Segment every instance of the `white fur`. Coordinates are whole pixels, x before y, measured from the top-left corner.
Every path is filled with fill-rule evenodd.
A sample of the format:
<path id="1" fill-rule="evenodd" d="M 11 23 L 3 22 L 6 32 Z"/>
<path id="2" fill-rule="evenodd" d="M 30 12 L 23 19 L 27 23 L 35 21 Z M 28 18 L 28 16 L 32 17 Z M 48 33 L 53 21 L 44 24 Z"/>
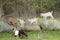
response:
<path id="1" fill-rule="evenodd" d="M 21 25 L 20 27 L 24 27 L 24 25 L 25 21 L 21 19 L 18 19 Z"/>
<path id="2" fill-rule="evenodd" d="M 52 16 L 53 11 L 50 12 L 45 13 L 41 13 L 40 15 L 41 17 L 46 18 L 49 16 L 52 18 L 53 18 L 53 14 Z"/>
<path id="3" fill-rule="evenodd" d="M 28 21 L 32 24 L 37 21 L 37 18 L 32 18 L 34 19 L 28 19 Z"/>
<path id="4" fill-rule="evenodd" d="M 19 32 L 20 31 L 16 30 L 14 35 L 16 35 L 17 36 Z"/>

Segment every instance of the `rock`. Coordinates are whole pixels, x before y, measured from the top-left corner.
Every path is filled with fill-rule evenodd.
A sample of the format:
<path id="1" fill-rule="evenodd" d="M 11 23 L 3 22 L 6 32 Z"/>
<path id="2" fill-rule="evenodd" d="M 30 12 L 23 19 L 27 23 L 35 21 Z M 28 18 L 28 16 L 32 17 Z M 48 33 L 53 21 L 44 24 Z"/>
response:
<path id="1" fill-rule="evenodd" d="M 60 30 L 60 21 L 56 20 L 45 20 L 47 21 L 43 21 L 40 25 L 40 27 L 44 28 L 42 29 L 51 30 Z"/>
<path id="2" fill-rule="evenodd" d="M 10 31 L 15 27 L 11 25 L 10 25 L 6 22 L 2 21 L 0 21 L 0 32 L 5 31 Z M 17 29 L 21 29 L 19 26 Z"/>

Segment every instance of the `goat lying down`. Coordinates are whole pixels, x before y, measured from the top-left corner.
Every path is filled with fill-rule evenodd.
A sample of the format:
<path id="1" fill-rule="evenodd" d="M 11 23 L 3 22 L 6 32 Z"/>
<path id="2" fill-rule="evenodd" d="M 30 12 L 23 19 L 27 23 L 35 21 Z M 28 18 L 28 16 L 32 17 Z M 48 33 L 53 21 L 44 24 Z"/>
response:
<path id="1" fill-rule="evenodd" d="M 52 16 L 53 11 L 45 13 L 41 13 L 40 16 L 44 18 L 50 17 L 53 18 L 53 14 Z"/>
<path id="2" fill-rule="evenodd" d="M 7 22 L 9 23 L 7 24 L 14 25 L 18 25 L 19 21 L 15 18 L 11 17 L 9 17 Z"/>
<path id="3" fill-rule="evenodd" d="M 21 19 L 17 19 L 19 22 L 21 26 L 19 26 L 24 28 L 25 21 Z"/>
<path id="4" fill-rule="evenodd" d="M 13 34 L 16 38 L 17 36 L 23 38 L 24 36 L 27 37 L 28 35 L 22 30 L 17 30 L 13 28 L 13 30 L 12 28 Z"/>
<path id="5" fill-rule="evenodd" d="M 37 18 L 32 18 L 34 19 L 28 19 L 28 21 L 32 24 L 37 21 Z"/>

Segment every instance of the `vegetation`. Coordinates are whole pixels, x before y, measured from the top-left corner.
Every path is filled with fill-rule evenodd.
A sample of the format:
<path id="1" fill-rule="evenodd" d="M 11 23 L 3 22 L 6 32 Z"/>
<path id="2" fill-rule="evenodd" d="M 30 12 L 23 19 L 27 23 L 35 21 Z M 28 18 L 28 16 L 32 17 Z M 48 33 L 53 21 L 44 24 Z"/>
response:
<path id="1" fill-rule="evenodd" d="M 60 31 L 46 31 L 42 30 L 41 32 L 36 31 L 38 32 L 28 32 L 28 37 L 25 37 L 21 39 L 22 38 L 14 37 L 10 34 L 12 33 L 6 32 L 4 32 L 0 33 L 0 40 L 60 40 Z"/>
<path id="2" fill-rule="evenodd" d="M 39 15 L 40 12 L 44 12 L 54 10 L 60 10 L 60 0 L 0 0 L 0 5 L 2 6 L 4 14 L 9 15 L 7 14 L 12 14 L 13 13 L 19 16 L 23 16 L 21 15 L 25 14 L 29 16 L 31 14 L 35 14 Z"/>

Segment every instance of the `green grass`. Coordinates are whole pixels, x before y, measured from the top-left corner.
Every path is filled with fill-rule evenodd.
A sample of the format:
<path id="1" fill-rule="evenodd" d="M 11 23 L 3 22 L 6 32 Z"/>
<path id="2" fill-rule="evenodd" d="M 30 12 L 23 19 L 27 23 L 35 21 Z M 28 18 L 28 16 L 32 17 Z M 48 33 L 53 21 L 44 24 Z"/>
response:
<path id="1" fill-rule="evenodd" d="M 28 37 L 25 37 L 21 39 L 22 38 L 12 36 L 11 33 L 7 32 L 4 32 L 0 33 L 0 40 L 60 40 L 60 31 L 44 31 L 44 30 L 40 32 L 36 31 L 37 32 L 28 32 Z"/>

